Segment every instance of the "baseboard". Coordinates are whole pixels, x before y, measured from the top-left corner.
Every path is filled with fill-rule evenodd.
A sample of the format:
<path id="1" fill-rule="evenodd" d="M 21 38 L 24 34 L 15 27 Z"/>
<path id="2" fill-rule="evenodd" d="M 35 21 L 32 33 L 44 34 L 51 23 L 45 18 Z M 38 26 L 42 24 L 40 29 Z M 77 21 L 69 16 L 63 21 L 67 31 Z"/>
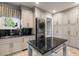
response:
<path id="1" fill-rule="evenodd" d="M 27 48 L 19 51 L 17 51 L 7 55 L 3 55 L 6 56 L 12 56 L 12 55 L 17 53 L 18 52 L 27 50 Z"/>

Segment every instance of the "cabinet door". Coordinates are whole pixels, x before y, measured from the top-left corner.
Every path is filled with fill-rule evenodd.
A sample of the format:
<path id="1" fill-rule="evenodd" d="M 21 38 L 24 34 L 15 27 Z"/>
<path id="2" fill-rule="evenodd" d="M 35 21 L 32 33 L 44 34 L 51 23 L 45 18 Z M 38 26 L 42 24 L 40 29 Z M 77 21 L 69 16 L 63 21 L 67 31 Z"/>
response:
<path id="1" fill-rule="evenodd" d="M 21 20 L 23 28 L 24 27 L 28 27 L 33 28 L 33 14 L 31 10 L 24 8 L 22 8 L 22 20 Z"/>
<path id="2" fill-rule="evenodd" d="M 10 54 L 10 44 L 8 43 L 3 43 L 1 44 L 0 45 L 0 55 L 6 55 Z"/>
<path id="3" fill-rule="evenodd" d="M 58 26 L 54 26 L 53 31 L 54 37 L 57 37 L 59 32 L 58 31 Z"/>
<path id="4" fill-rule="evenodd" d="M 76 36 L 77 32 L 76 34 L 77 31 L 76 26 L 70 26 L 70 36 Z"/>
<path id="5" fill-rule="evenodd" d="M 63 27 L 62 26 L 58 26 L 58 31 L 60 35 L 64 33 L 62 33 Z"/>
<path id="6" fill-rule="evenodd" d="M 14 38 L 13 45 L 13 52 L 19 51 L 23 49 L 22 46 L 22 38 L 21 37 L 19 38 Z"/>
<path id="7" fill-rule="evenodd" d="M 23 46 L 22 44 L 23 49 L 27 49 L 28 47 L 28 42 L 31 40 L 35 40 L 35 36 L 33 35 L 31 36 L 24 36 L 22 39 Z"/>
<path id="8" fill-rule="evenodd" d="M 76 47 L 76 37 L 74 36 L 72 37 L 70 37 L 69 40 L 69 45 L 73 47 Z"/>
<path id="9" fill-rule="evenodd" d="M 77 24 L 77 20 L 78 10 L 77 8 L 73 8 L 70 12 L 69 10 L 69 16 L 68 17 L 70 21 L 70 24 Z"/>
<path id="10" fill-rule="evenodd" d="M 22 44 L 23 49 L 27 49 L 28 48 L 28 44 L 29 38 L 28 36 L 24 36 L 22 39 L 23 41 L 22 40 L 23 46 Z"/>
<path id="11" fill-rule="evenodd" d="M 67 14 L 65 14 L 67 13 L 63 14 L 62 23 L 63 25 L 67 25 L 69 23 L 68 20 Z"/>
<path id="12" fill-rule="evenodd" d="M 64 35 L 68 35 L 69 27 L 70 26 L 65 25 L 67 26 L 62 26 L 62 34 Z"/>
<path id="13" fill-rule="evenodd" d="M 58 13 L 58 25 L 62 25 L 62 19 L 63 21 L 62 14 L 62 13 Z"/>
<path id="14" fill-rule="evenodd" d="M 75 47 L 79 49 L 79 36 L 77 36 L 76 39 L 76 43 Z"/>
<path id="15" fill-rule="evenodd" d="M 53 24 L 56 25 L 58 24 L 58 19 L 57 21 L 58 18 L 56 14 L 54 15 L 53 16 Z"/>
<path id="16" fill-rule="evenodd" d="M 53 28 L 53 32 L 54 36 L 55 36 L 58 30 L 58 26 L 54 26 Z"/>
<path id="17" fill-rule="evenodd" d="M 78 36 L 79 38 L 79 25 L 76 25 L 75 28 L 76 32 L 76 36 Z"/>
<path id="18" fill-rule="evenodd" d="M 58 26 L 58 38 L 62 38 L 62 26 Z"/>

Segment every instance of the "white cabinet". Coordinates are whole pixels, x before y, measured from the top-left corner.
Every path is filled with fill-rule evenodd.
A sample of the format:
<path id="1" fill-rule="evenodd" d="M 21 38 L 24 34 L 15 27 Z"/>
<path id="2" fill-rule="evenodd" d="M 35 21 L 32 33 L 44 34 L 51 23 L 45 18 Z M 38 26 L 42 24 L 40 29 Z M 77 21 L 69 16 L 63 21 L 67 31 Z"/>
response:
<path id="1" fill-rule="evenodd" d="M 62 31 L 63 31 L 63 27 L 62 26 L 58 26 L 58 34 L 61 34 L 59 35 L 63 34 Z"/>
<path id="2" fill-rule="evenodd" d="M 68 18 L 66 14 L 67 13 L 63 14 L 62 23 L 63 25 L 67 25 L 69 22 Z"/>
<path id="3" fill-rule="evenodd" d="M 54 15 L 53 16 L 53 24 L 56 25 L 58 24 L 58 18 L 56 14 Z"/>
<path id="4" fill-rule="evenodd" d="M 24 36 L 23 38 L 22 36 L 22 43 L 23 43 L 22 47 L 23 49 L 27 49 L 28 48 L 28 44 L 29 38 L 28 36 Z"/>
<path id="5" fill-rule="evenodd" d="M 76 37 L 75 36 L 71 36 L 70 38 L 69 36 L 69 45 L 73 47 L 76 47 L 76 42 L 77 44 L 76 39 Z"/>
<path id="6" fill-rule="evenodd" d="M 62 26 L 62 34 L 67 36 L 68 35 L 69 27 L 70 26 Z"/>
<path id="7" fill-rule="evenodd" d="M 11 53 L 10 50 L 10 44 L 5 42 L 6 43 L 1 43 L 0 46 L 0 57 L 2 55 L 6 55 L 10 53 Z"/>
<path id="8" fill-rule="evenodd" d="M 70 21 L 70 24 L 77 24 L 77 20 L 78 10 L 77 8 L 73 8 L 73 9 L 69 11 L 69 13 L 68 17 Z"/>
<path id="9" fill-rule="evenodd" d="M 76 38 L 76 43 L 75 47 L 79 49 L 79 37 Z"/>
<path id="10" fill-rule="evenodd" d="M 58 33 L 58 38 L 62 38 L 62 26 L 58 26 L 58 32 L 57 35 Z"/>
<path id="11" fill-rule="evenodd" d="M 12 38 L 14 37 L 5 39 L 0 39 L 0 55 L 6 55 L 14 53 L 18 51 L 24 50 L 24 49 L 28 48 L 28 43 L 26 43 L 30 40 L 34 40 L 35 38 L 35 36 L 33 34 L 32 36 L 28 36 L 16 37 Z"/>
<path id="12" fill-rule="evenodd" d="M 76 36 L 79 37 L 79 25 L 76 25 L 75 28 L 76 32 Z"/>
<path id="13" fill-rule="evenodd" d="M 54 37 L 55 37 L 58 31 L 58 26 L 54 26 L 53 29 L 53 33 Z"/>
<path id="14" fill-rule="evenodd" d="M 70 36 L 76 36 L 77 32 L 76 34 L 77 29 L 76 26 L 70 26 Z"/>
<path id="15" fill-rule="evenodd" d="M 55 25 L 53 28 L 53 31 L 54 37 L 59 37 L 60 38 L 62 34 L 61 35 L 62 29 L 62 27 L 60 26 Z"/>
<path id="16" fill-rule="evenodd" d="M 58 25 L 62 25 L 63 15 L 62 17 L 63 14 L 62 13 L 58 13 Z"/>
<path id="17" fill-rule="evenodd" d="M 19 51 L 23 49 L 22 46 L 22 37 L 18 37 L 20 38 L 14 38 L 13 42 L 11 43 L 13 43 L 13 47 L 11 48 L 13 48 L 13 52 Z"/>
<path id="18" fill-rule="evenodd" d="M 12 53 L 12 46 L 11 42 L 12 44 L 12 39 L 0 39 L 0 56 L 3 55 L 7 55 Z"/>
<path id="19" fill-rule="evenodd" d="M 58 13 L 58 14 L 53 15 L 53 24 L 55 25 L 59 24 L 57 25 L 62 25 L 62 19 L 63 21 L 62 13 Z"/>
<path id="20" fill-rule="evenodd" d="M 21 19 L 22 17 L 21 21 L 22 27 L 24 27 L 29 28 L 27 27 L 33 28 L 33 14 L 32 10 L 28 8 L 22 7 L 21 10 Z"/>
<path id="21" fill-rule="evenodd" d="M 28 47 L 28 42 L 31 40 L 35 40 L 35 36 L 33 35 L 29 36 L 26 36 L 22 37 L 22 45 L 23 43 L 22 47 L 23 49 L 27 49 Z"/>

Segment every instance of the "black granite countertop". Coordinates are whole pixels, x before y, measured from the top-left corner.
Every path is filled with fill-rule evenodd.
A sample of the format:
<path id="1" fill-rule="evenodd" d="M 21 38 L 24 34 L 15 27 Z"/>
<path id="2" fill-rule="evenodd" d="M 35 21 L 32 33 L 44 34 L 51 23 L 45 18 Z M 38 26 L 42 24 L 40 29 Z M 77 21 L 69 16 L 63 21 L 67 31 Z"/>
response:
<path id="1" fill-rule="evenodd" d="M 4 39 L 13 38 L 19 37 L 28 36 L 32 36 L 36 34 L 32 34 L 30 35 L 18 35 L 10 36 L 6 36 L 0 37 L 0 39 Z"/>
<path id="2" fill-rule="evenodd" d="M 67 41 L 66 39 L 62 39 L 53 37 L 49 37 L 48 39 L 47 37 L 47 43 L 45 45 L 45 41 L 41 40 L 43 41 L 39 41 L 37 42 L 36 40 L 32 40 L 29 42 L 27 43 L 29 44 L 38 51 L 42 54 L 44 54 L 49 51 L 53 49 Z M 53 42 L 52 40 L 53 38 Z M 45 46 L 46 45 L 48 46 Z"/>

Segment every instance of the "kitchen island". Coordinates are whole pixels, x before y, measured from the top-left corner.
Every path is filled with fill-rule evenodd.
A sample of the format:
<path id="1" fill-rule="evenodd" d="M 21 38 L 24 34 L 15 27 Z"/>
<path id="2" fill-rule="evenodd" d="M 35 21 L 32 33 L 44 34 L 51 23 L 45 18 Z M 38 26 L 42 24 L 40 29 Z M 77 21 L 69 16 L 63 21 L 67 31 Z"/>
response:
<path id="1" fill-rule="evenodd" d="M 43 41 L 40 41 L 32 40 L 28 42 L 28 55 L 31 56 L 32 56 L 32 49 L 34 49 L 36 51 L 34 52 L 38 54 L 36 55 L 46 56 L 50 55 L 60 48 L 63 47 L 63 56 L 66 56 L 67 54 L 67 40 L 66 39 L 62 39 L 53 37 L 49 37 L 44 39 L 48 40 L 47 41 L 47 43 L 44 42 L 46 41 L 41 40 Z M 53 40 L 53 41 L 52 42 L 52 40 Z"/>

